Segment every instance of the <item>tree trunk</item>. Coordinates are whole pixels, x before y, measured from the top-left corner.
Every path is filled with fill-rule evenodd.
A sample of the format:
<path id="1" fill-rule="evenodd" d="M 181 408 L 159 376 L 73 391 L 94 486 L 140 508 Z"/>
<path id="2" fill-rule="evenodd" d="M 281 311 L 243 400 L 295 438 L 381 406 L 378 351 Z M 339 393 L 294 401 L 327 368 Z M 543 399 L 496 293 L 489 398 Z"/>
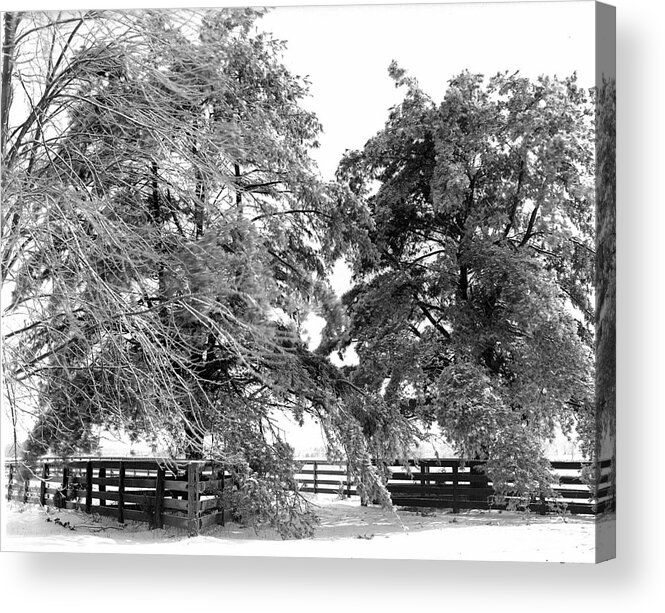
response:
<path id="1" fill-rule="evenodd" d="M 1 146 L 0 150 L 2 159 L 5 159 L 7 139 L 8 139 L 8 128 L 9 112 L 12 100 L 12 76 L 14 64 L 14 52 L 16 29 L 21 18 L 14 13 L 9 12 L 4 14 L 4 29 L 2 51 L 2 68 L 0 108 L 1 122 Z"/>

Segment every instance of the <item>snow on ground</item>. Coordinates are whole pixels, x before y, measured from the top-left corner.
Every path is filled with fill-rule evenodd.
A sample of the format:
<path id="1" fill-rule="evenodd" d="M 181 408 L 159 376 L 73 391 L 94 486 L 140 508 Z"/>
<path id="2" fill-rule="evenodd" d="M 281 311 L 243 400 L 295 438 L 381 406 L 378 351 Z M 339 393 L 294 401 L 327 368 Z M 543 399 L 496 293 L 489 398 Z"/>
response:
<path id="1" fill-rule="evenodd" d="M 513 513 L 493 511 L 470 511 L 455 515 L 445 510 L 400 510 L 399 515 L 374 506 L 361 507 L 357 499 L 340 500 L 328 495 L 311 495 L 310 499 L 315 505 L 321 522 L 313 539 L 283 540 L 271 530 L 256 531 L 233 523 L 213 527 L 200 536 L 188 538 L 184 531 L 173 528 L 148 531 L 146 524 L 129 522 L 123 527 L 111 518 L 86 515 L 80 511 L 43 509 L 36 505 L 6 504 L 3 514 L 2 551 L 32 551 L 189 554 L 206 555 L 361 558 L 568 562 L 594 563 L 596 557 L 595 544 L 596 525 L 593 518 L 532 516 L 528 518 Z M 601 521 L 598 526 L 610 532 L 614 528 L 611 521 Z"/>

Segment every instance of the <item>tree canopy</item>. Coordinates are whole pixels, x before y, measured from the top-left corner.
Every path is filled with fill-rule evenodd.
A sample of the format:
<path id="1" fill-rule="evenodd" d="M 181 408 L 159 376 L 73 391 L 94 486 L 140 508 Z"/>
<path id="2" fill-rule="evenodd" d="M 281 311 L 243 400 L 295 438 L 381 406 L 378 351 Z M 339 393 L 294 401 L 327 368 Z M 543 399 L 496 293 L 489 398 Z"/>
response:
<path id="1" fill-rule="evenodd" d="M 355 384 L 383 396 L 386 403 L 427 424 L 437 423 L 464 457 L 488 459 L 487 469 L 498 490 L 526 496 L 548 491 L 550 477 L 542 446 L 560 424 L 567 433 L 577 420 L 588 424 L 593 405 L 594 244 L 593 109 L 589 94 L 577 85 L 575 77 L 530 79 L 505 73 L 488 79 L 466 71 L 450 81 L 442 103 L 436 105 L 397 64 L 389 68 L 396 85 L 406 89 L 404 101 L 392 109 L 383 130 L 369 140 L 362 151 L 347 152 L 339 167 L 338 178 L 366 203 L 372 223 L 370 247 L 352 256 L 356 284 L 343 299 L 350 313 L 349 325 L 328 329 L 329 348 L 354 345 L 360 362 L 352 377 Z"/>
<path id="2" fill-rule="evenodd" d="M 363 211 L 345 189 L 321 181 L 308 154 L 321 128 L 315 116 L 300 105 L 307 92 L 307 81 L 290 73 L 280 60 L 284 44 L 253 27 L 262 11 L 238 10 L 53 13 L 6 13 L 2 111 L 3 214 L 1 255 L 3 292 L 11 293 L 3 312 L 12 329 L 5 335 L 3 363 L 13 419 L 30 414 L 34 423 L 27 446 L 30 453 L 90 451 L 100 428 L 123 431 L 135 438 L 166 441 L 173 455 L 213 456 L 234 469 L 248 510 L 288 531 L 306 532 L 311 526 L 294 491 L 292 452 L 273 421 L 283 411 L 301 421 L 305 411 L 319 418 L 346 452 L 361 459 L 368 454 L 343 402 L 344 380 L 324 359 L 309 353 L 299 333 L 304 319 L 320 303 L 335 309 L 325 273 L 361 224 L 347 224 Z"/>

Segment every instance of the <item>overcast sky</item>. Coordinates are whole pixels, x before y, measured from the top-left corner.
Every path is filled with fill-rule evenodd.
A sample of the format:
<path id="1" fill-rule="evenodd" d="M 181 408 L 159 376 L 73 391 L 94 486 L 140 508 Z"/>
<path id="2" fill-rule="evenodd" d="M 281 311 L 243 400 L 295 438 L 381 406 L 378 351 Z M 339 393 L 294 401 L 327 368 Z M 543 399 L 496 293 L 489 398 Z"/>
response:
<path id="1" fill-rule="evenodd" d="M 466 69 L 488 75 L 506 70 L 533 77 L 543 74 L 565 77 L 576 71 L 582 85 L 592 87 L 594 82 L 594 3 L 585 0 L 574 2 L 527 2 L 421 5 L 278 7 L 264 17 L 260 27 L 289 42 L 284 61 L 295 74 L 309 77 L 312 84 L 308 108 L 316 112 L 324 127 L 320 150 L 314 153 L 324 178 L 331 179 L 344 149 L 358 149 L 384 125 L 389 107 L 400 102 L 402 96 L 386 73 L 393 58 L 414 77 L 436 102 L 440 102 L 449 79 Z"/>

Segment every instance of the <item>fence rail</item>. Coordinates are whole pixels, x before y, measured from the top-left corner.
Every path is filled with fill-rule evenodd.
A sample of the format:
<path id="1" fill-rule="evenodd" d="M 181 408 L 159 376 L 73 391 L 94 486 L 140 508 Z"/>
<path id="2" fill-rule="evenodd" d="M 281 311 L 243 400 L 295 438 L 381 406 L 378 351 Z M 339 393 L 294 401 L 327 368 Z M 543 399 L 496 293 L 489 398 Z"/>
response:
<path id="1" fill-rule="evenodd" d="M 130 520 L 148 523 L 151 528 L 170 526 L 186 529 L 192 535 L 214 524 L 224 524 L 231 512 L 222 507 L 223 488 L 231 486 L 231 478 L 220 464 L 202 461 L 164 461 L 145 459 L 93 459 L 65 460 L 54 458 L 44 458 L 29 466 L 22 463 L 7 462 L 7 499 L 69 509 L 78 509 L 91 513 L 114 517 L 121 523 Z"/>
<path id="2" fill-rule="evenodd" d="M 394 505 L 404 506 L 450 508 L 456 513 L 461 509 L 473 509 L 506 508 L 511 498 L 498 502 L 492 481 L 480 470 L 484 462 L 477 460 L 462 462 L 459 458 L 429 459 L 409 460 L 407 469 L 404 464 L 396 462 L 386 467 L 388 471 L 387 487 Z M 553 488 L 555 497 L 534 499 L 527 505 L 531 509 L 545 514 L 555 505 L 562 505 L 572 514 L 597 514 L 608 508 L 612 501 L 610 478 L 611 460 L 605 460 L 595 465 L 593 484 L 582 479 L 581 470 L 589 464 L 577 461 L 552 461 L 551 466 L 559 483 Z M 345 463 L 333 463 L 324 459 L 300 460 L 300 468 L 296 478 L 301 485 L 301 491 L 315 493 L 332 493 L 349 496 L 358 494 L 356 488 L 349 474 Z"/>

